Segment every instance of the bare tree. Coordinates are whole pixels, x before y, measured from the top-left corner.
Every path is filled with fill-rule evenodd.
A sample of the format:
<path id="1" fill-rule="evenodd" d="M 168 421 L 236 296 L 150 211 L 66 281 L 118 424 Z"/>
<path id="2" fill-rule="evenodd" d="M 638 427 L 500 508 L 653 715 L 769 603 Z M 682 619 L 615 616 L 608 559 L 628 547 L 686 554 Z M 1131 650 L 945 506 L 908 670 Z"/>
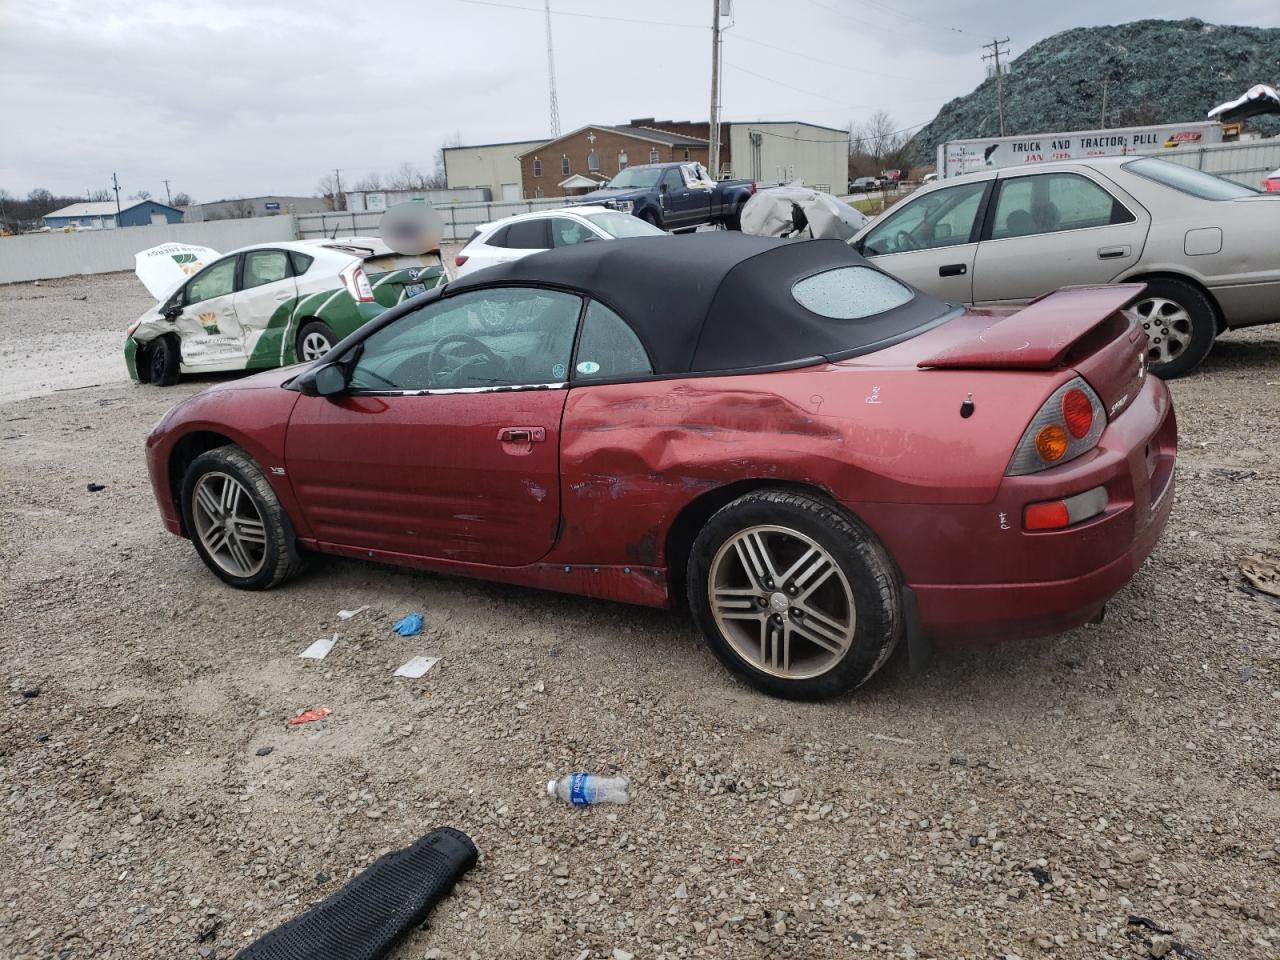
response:
<path id="1" fill-rule="evenodd" d="M 194 202 L 190 195 L 185 192 L 180 192 L 173 195 L 172 202 L 175 207 L 187 207 L 193 205 Z"/>
<path id="2" fill-rule="evenodd" d="M 149 190 L 140 189 L 133 195 L 133 199 L 142 201 L 149 200 L 152 195 Z"/>
<path id="3" fill-rule="evenodd" d="M 91 190 L 88 195 L 89 202 L 102 202 L 109 201 L 112 195 L 110 190 L 105 189 L 100 189 L 96 190 Z"/>
<path id="4" fill-rule="evenodd" d="M 909 166 L 908 159 L 910 136 L 905 132 L 897 129 L 896 122 L 886 110 L 878 109 L 863 125 L 852 125 L 851 132 L 849 169 L 851 177 L 878 175 L 888 169 L 905 169 Z"/>
<path id="5" fill-rule="evenodd" d="M 29 192 L 27 199 L 28 203 L 31 207 L 31 216 L 37 218 L 57 208 L 54 196 L 50 191 L 44 188 L 36 188 Z"/>
<path id="6" fill-rule="evenodd" d="M 386 176 L 384 182 L 387 190 L 421 190 L 427 187 L 428 177 L 413 164 L 406 161 L 399 166 L 396 171 Z"/>
<path id="7" fill-rule="evenodd" d="M 383 180 L 381 173 L 374 171 L 354 183 L 354 189 L 364 191 L 378 191 L 384 189 Z"/>
<path id="8" fill-rule="evenodd" d="M 325 200 L 327 209 L 334 211 L 346 210 L 346 203 L 345 194 L 339 193 L 336 177 L 332 172 L 322 177 L 317 183 L 316 190 L 317 195 Z"/>
<path id="9" fill-rule="evenodd" d="M 436 189 L 443 189 L 447 187 L 447 171 L 445 157 L 445 149 L 462 145 L 462 138 L 459 130 L 450 137 L 445 139 L 435 153 L 432 173 L 428 180 L 427 186 Z"/>

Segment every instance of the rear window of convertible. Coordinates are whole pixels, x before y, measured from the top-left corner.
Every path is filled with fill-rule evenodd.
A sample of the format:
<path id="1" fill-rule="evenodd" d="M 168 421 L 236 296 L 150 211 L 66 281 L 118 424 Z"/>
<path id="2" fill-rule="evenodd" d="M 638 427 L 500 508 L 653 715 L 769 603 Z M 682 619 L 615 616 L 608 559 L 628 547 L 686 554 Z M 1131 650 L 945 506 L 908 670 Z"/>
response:
<path id="1" fill-rule="evenodd" d="M 840 320 L 856 320 L 887 312 L 910 302 L 915 295 L 912 289 L 885 274 L 864 266 L 849 266 L 832 269 L 797 281 L 792 287 L 792 295 L 799 304 L 811 312 L 823 317 Z"/>

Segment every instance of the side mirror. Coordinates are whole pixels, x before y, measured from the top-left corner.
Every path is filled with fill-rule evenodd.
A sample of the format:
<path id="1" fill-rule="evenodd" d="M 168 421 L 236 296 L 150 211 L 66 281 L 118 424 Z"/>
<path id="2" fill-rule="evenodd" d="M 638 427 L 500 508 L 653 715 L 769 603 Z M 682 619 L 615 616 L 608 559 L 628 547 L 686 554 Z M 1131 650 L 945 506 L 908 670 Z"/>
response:
<path id="1" fill-rule="evenodd" d="M 345 393 L 349 386 L 349 373 L 344 363 L 332 362 L 322 366 L 308 370 L 298 377 L 296 384 L 298 389 L 303 395 L 311 397 L 332 397 Z"/>
<path id="2" fill-rule="evenodd" d="M 183 308 L 181 304 L 172 303 L 165 306 L 162 311 L 162 316 L 168 320 L 174 320 L 182 314 Z"/>
<path id="3" fill-rule="evenodd" d="M 662 182 L 659 188 L 661 193 L 665 193 L 668 192 L 668 186 L 666 182 Z"/>

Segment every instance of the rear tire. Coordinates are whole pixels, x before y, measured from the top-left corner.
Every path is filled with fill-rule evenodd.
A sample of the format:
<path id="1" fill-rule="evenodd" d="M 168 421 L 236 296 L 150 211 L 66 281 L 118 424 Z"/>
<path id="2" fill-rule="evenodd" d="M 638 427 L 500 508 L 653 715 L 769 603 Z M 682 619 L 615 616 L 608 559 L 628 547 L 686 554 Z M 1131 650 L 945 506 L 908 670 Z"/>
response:
<path id="1" fill-rule="evenodd" d="M 1148 339 L 1148 362 L 1150 373 L 1167 380 L 1184 375 L 1199 365 L 1211 350 L 1217 331 L 1217 316 L 1213 303 L 1203 291 L 1191 283 L 1173 278 L 1158 277 L 1146 281 L 1147 288 L 1126 312 L 1141 324 Z"/>
<path id="2" fill-rule="evenodd" d="M 746 204 L 744 200 L 744 202 L 737 204 L 732 214 L 725 218 L 724 222 L 726 229 L 736 231 L 741 231 L 741 216 Z"/>
<path id="3" fill-rule="evenodd" d="M 180 341 L 175 334 L 167 334 L 153 340 L 149 349 L 147 359 L 148 378 L 150 382 L 160 386 L 172 386 L 178 382 L 180 375 Z"/>
<path id="4" fill-rule="evenodd" d="M 263 472 L 241 447 L 228 445 L 205 452 L 192 461 L 182 481 L 181 506 L 184 524 L 199 556 L 214 574 L 233 587 L 246 590 L 268 590 L 302 570 L 291 523 Z"/>
<path id="5" fill-rule="evenodd" d="M 297 359 L 302 362 L 311 362 L 319 359 L 331 350 L 338 340 L 331 328 L 321 320 L 313 320 L 303 325 L 299 332 L 295 346 Z"/>
<path id="6" fill-rule="evenodd" d="M 904 630 L 900 586 L 894 563 L 870 531 L 844 510 L 805 492 L 772 489 L 747 493 L 713 515 L 694 541 L 688 566 L 687 586 L 690 608 L 710 647 L 724 665 L 758 690 L 790 700 L 823 700 L 860 687 L 885 663 Z"/>

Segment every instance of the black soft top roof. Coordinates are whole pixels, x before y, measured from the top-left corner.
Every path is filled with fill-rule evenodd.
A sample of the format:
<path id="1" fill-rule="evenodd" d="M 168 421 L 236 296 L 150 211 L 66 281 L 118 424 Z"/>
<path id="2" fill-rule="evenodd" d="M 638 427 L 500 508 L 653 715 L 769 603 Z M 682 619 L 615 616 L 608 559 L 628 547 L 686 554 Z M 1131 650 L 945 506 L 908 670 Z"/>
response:
<path id="1" fill-rule="evenodd" d="M 837 359 L 861 352 L 870 345 L 898 338 L 946 313 L 945 305 L 919 292 L 904 306 L 857 320 L 832 319 L 807 310 L 792 296 L 792 286 L 801 279 L 841 267 L 860 266 L 876 269 L 840 240 L 793 241 L 743 235 L 732 230 L 661 237 L 643 237 L 586 243 L 555 249 L 484 269 L 450 284 L 444 295 L 492 285 L 534 285 L 573 290 L 599 300 L 623 317 L 645 345 L 657 375 L 744 369 L 818 358 Z"/>

